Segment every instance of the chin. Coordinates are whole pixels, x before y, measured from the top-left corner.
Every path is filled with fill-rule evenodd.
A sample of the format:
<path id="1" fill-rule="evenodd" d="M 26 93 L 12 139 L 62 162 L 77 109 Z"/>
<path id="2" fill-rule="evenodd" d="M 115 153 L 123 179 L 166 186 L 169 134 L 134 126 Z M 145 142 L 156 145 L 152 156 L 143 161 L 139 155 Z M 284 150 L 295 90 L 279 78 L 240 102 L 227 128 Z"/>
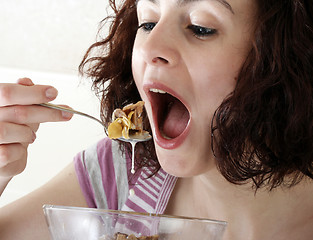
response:
<path id="1" fill-rule="evenodd" d="M 169 174 L 178 177 L 191 177 L 195 176 L 200 175 L 210 170 L 215 164 L 207 158 L 202 157 L 198 155 L 198 153 L 191 154 L 190 150 L 188 151 L 182 151 L 183 146 L 180 147 L 180 149 L 171 150 L 163 149 L 156 145 L 156 151 L 158 159 L 163 170 Z"/>

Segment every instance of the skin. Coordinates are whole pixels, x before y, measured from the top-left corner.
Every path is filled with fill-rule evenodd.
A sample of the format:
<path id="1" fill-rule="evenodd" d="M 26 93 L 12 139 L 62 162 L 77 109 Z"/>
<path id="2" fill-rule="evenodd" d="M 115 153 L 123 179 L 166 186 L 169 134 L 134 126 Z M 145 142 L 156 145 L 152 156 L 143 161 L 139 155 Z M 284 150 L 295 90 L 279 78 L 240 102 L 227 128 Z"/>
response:
<path id="1" fill-rule="evenodd" d="M 285 189 L 281 187 L 270 192 L 263 188 L 255 193 L 249 184 L 239 186 L 231 184 L 224 179 L 216 169 L 210 147 L 209 126 L 213 113 L 221 102 L 234 88 L 238 71 L 250 47 L 249 41 L 253 27 L 253 19 L 256 9 L 251 0 L 228 0 L 228 5 L 221 1 L 192 1 L 178 6 L 176 0 L 161 0 L 153 2 L 146 0 L 139 0 L 138 5 L 139 24 L 150 22 L 154 23 L 149 31 L 143 31 L 142 26 L 138 32 L 133 49 L 133 75 L 142 98 L 146 103 L 147 112 L 152 126 L 158 157 L 163 168 L 170 173 L 180 176 L 173 192 L 166 210 L 166 214 L 183 215 L 224 220 L 229 222 L 224 240 L 250 239 L 254 240 L 265 239 L 311 239 L 313 232 L 313 182 L 306 179 L 292 189 Z M 0 193 L 13 176 L 23 171 L 27 160 L 27 146 L 34 141 L 36 131 L 41 122 L 67 121 L 72 116 L 62 116 L 61 112 L 29 105 L 53 100 L 57 93 L 52 94 L 47 98 L 45 94 L 49 86 L 33 85 L 30 79 L 22 79 L 16 84 L 0 84 L 0 126 Z M 0 210 L 0 239 L 49 239 L 42 211 L 42 204 L 53 204 L 79 206 L 87 206 L 76 178 L 73 164 L 70 165 L 43 187 L 23 198 L 5 207 Z M 149 98 L 149 91 L 151 87 L 165 90 L 177 96 L 187 106 L 191 117 L 184 137 L 176 144 L 174 139 L 170 150 L 168 142 L 163 139 L 158 132 L 154 118 L 154 107 Z M 217 29 L 217 34 L 199 38 L 188 26 L 193 25 Z"/>
<path id="2" fill-rule="evenodd" d="M 72 115 L 53 110 L 31 105 L 37 103 L 48 102 L 56 98 L 57 94 L 57 90 L 50 86 L 34 85 L 29 78 L 18 79 L 18 84 L 10 84 L 0 83 L 0 170 L 0 193 L 2 193 L 8 182 L 16 175 L 23 171 L 26 165 L 27 159 L 27 148 L 29 144 L 33 143 L 36 137 L 35 133 L 38 129 L 39 123 L 48 122 L 67 121 L 71 119 Z M 46 225 L 42 209 L 43 204 L 71 205 L 76 206 L 87 207 L 86 203 L 77 180 L 73 164 L 71 164 L 58 175 L 42 187 L 26 196 L 0 209 L 0 238 L 9 240 L 18 239 L 50 239 Z"/>
<path id="3" fill-rule="evenodd" d="M 174 0 L 162 0 L 154 2 L 146 0 L 140 0 L 138 4 L 138 14 L 139 26 L 144 26 L 138 31 L 133 50 L 133 74 L 138 89 L 145 104 L 153 131 L 158 159 L 165 170 L 173 175 L 181 176 L 175 188 L 166 211 L 167 214 L 223 219 L 230 223 L 224 239 L 299 239 L 309 239 L 313 232 L 312 224 L 313 197 L 309 194 L 313 189 L 312 181 L 303 182 L 291 190 L 279 188 L 270 193 L 264 189 L 255 194 L 249 184 L 242 186 L 235 186 L 227 182 L 216 169 L 210 146 L 210 135 L 208 131 L 214 111 L 225 97 L 234 89 L 238 72 L 251 46 L 250 40 L 253 29 L 253 20 L 257 10 L 252 1 L 239 0 L 227 1 L 231 6 L 231 10 L 219 1 L 193 1 L 183 4 L 179 4 Z M 156 88 L 171 93 L 180 99 L 187 107 L 191 116 L 187 131 L 182 142 L 168 149 L 167 140 L 160 136 L 156 121 L 154 104 L 150 97 L 150 88 Z M 217 29 L 217 34 L 205 36 L 197 36 L 187 26 L 194 25 Z M 295 217 L 294 208 L 298 212 Z M 308 214 L 307 209 L 312 209 Z M 170 141 L 181 141 L 175 139 Z"/>
<path id="4" fill-rule="evenodd" d="M 191 117 L 188 128 L 188 136 L 178 147 L 169 149 L 160 146 L 158 134 L 155 134 L 157 155 L 162 166 L 166 171 L 174 175 L 188 177 L 206 172 L 214 167 L 212 153 L 209 147 L 211 143 L 209 128 L 213 114 L 224 98 L 234 89 L 238 72 L 251 47 L 250 39 L 253 29 L 252 23 L 256 10 L 251 1 L 231 1 L 232 10 L 217 1 L 193 1 L 179 5 L 174 1 L 160 1 L 156 3 L 146 0 L 141 0 L 138 4 L 138 15 L 139 25 L 148 22 L 153 22 L 155 26 L 152 31 L 145 31 L 144 25 L 138 32 L 133 51 L 133 74 L 139 91 L 143 100 L 150 120 L 153 119 L 153 106 L 149 99 L 149 89 L 153 87 L 173 93 L 188 107 Z M 196 31 L 189 30 L 189 26 L 198 26 L 215 29 L 216 33 L 205 36 L 195 35 Z M 157 129 L 156 122 L 151 120 L 152 129 Z"/>

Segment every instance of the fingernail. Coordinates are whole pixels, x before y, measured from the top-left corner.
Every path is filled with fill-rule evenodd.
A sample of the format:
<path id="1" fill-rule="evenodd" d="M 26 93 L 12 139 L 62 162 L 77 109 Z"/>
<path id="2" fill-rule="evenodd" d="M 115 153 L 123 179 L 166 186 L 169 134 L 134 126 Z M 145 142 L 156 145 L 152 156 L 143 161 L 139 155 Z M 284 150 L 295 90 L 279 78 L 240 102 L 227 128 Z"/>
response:
<path id="1" fill-rule="evenodd" d="M 73 115 L 72 113 L 64 111 L 62 111 L 62 117 L 65 119 L 71 119 Z"/>
<path id="2" fill-rule="evenodd" d="M 58 93 L 58 92 L 55 88 L 51 87 L 47 89 L 45 93 L 47 98 L 50 100 L 51 100 L 55 99 Z"/>

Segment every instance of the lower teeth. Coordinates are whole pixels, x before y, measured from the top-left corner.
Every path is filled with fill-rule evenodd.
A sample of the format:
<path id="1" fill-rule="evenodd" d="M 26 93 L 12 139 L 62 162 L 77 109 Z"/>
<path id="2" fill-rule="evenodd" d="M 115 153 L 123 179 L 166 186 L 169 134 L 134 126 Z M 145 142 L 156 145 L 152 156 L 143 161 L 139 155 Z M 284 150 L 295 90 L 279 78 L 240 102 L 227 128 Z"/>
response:
<path id="1" fill-rule="evenodd" d="M 168 140 L 174 139 L 172 138 L 171 138 L 166 135 L 165 135 L 163 131 L 161 131 L 161 133 L 162 137 Z"/>

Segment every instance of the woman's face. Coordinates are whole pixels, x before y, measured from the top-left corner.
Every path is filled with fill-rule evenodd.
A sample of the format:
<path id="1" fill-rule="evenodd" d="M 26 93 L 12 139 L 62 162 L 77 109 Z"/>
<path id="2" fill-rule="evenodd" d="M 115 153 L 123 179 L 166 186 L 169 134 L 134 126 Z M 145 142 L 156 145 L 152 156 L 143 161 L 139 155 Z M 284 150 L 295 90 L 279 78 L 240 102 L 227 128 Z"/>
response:
<path id="1" fill-rule="evenodd" d="M 186 177 L 201 174 L 215 166 L 211 149 L 211 134 L 210 127 L 213 114 L 225 97 L 233 91 L 238 73 L 251 47 L 251 38 L 256 11 L 254 1 L 248 0 L 193 0 L 138 0 L 137 9 L 139 26 L 134 45 L 132 63 L 133 74 L 137 87 L 145 105 L 152 129 L 158 158 L 163 169 L 173 175 Z"/>

